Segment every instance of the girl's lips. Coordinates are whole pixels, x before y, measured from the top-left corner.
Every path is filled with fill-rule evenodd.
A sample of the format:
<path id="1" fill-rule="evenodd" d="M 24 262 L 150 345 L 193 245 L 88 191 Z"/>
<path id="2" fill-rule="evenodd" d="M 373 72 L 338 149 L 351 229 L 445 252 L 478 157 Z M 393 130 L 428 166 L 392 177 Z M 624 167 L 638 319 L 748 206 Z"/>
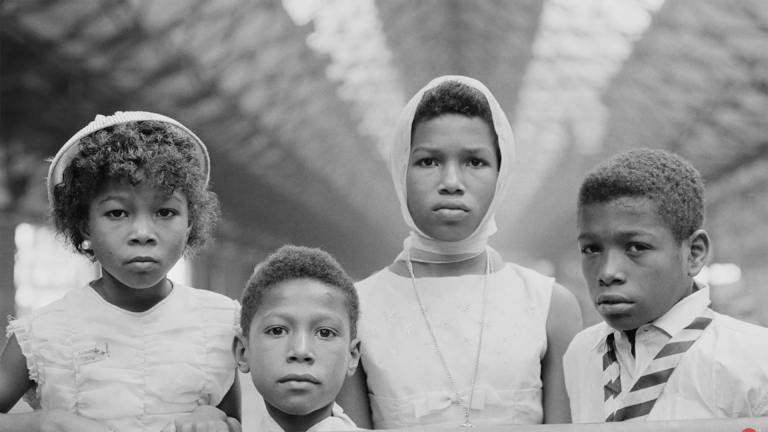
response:
<path id="1" fill-rule="evenodd" d="M 155 267 L 159 265 L 156 261 L 132 261 L 127 264 L 127 265 L 132 268 L 138 270 L 147 270 Z"/>
<path id="2" fill-rule="evenodd" d="M 141 262 L 157 262 L 157 260 L 151 257 L 147 256 L 140 256 L 132 258 L 128 262 L 128 263 Z"/>
<path id="3" fill-rule="evenodd" d="M 451 221 L 457 221 L 461 220 L 467 216 L 468 212 L 464 210 L 460 209 L 450 208 L 442 208 L 435 210 L 436 215 L 441 219 Z"/>
<path id="4" fill-rule="evenodd" d="M 459 210 L 463 211 L 468 212 L 470 211 L 469 207 L 463 202 L 459 200 L 450 200 L 446 201 L 442 201 L 433 206 L 432 211 L 447 210 Z"/>

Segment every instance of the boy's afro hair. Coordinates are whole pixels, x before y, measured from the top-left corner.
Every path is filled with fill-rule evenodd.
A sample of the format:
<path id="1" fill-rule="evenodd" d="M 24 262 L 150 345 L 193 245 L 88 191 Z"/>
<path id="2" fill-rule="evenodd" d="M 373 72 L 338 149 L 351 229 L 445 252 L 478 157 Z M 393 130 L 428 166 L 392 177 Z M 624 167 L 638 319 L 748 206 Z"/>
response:
<path id="1" fill-rule="evenodd" d="M 272 254 L 263 262 L 257 265 L 252 276 L 248 279 L 241 301 L 242 305 L 240 325 L 244 336 L 248 337 L 252 320 L 263 301 L 264 296 L 271 288 L 285 281 L 299 279 L 312 279 L 337 288 L 343 293 L 345 300 L 345 308 L 348 314 L 351 334 L 351 340 L 357 337 L 357 324 L 359 317 L 359 300 L 353 281 L 330 254 L 320 249 L 299 246 L 287 245 L 282 247 Z"/>
<path id="2" fill-rule="evenodd" d="M 63 172 L 62 182 L 54 186 L 55 199 L 50 218 L 58 233 L 63 236 L 75 251 L 95 260 L 92 252 L 82 249 L 83 231 L 88 229 L 89 211 L 91 202 L 105 183 L 111 179 L 124 179 L 134 186 L 141 182 L 146 182 L 171 194 L 176 190 L 183 191 L 187 198 L 189 223 L 191 230 L 184 252 L 188 257 L 210 240 L 213 229 L 220 216 L 218 199 L 214 193 L 207 189 L 205 175 L 195 154 L 195 145 L 184 131 L 168 123 L 148 120 L 125 123 L 99 130 L 80 139 L 78 152 Z"/>
<path id="3" fill-rule="evenodd" d="M 645 197 L 655 203 L 659 215 L 663 221 L 671 230 L 675 240 L 679 243 L 702 227 L 704 218 L 704 181 L 698 170 L 680 156 L 664 150 L 643 148 L 632 150 L 616 155 L 601 163 L 586 175 L 579 191 L 578 208 L 597 203 L 606 203 L 624 197 Z"/>

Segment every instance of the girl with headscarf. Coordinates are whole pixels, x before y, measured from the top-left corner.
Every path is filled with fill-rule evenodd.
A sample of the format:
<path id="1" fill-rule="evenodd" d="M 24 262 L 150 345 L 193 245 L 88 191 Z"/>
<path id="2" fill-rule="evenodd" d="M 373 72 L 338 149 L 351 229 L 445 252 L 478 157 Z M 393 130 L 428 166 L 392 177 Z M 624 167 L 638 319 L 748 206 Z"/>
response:
<path id="1" fill-rule="evenodd" d="M 359 336 L 362 341 L 362 359 L 357 373 L 347 381 L 337 399 L 359 426 L 386 429 L 425 425 L 449 427 L 570 422 L 570 410 L 563 380 L 562 357 L 574 334 L 582 329 L 580 311 L 573 294 L 550 278 L 514 263 L 504 263 L 498 253 L 488 246 L 488 239 L 496 230 L 494 215 L 508 187 L 515 148 L 511 128 L 496 99 L 480 81 L 460 76 L 443 76 L 432 81 L 410 100 L 398 121 L 391 156 L 391 171 L 405 221 L 411 229 L 403 250 L 391 265 L 357 284 L 361 305 Z"/>

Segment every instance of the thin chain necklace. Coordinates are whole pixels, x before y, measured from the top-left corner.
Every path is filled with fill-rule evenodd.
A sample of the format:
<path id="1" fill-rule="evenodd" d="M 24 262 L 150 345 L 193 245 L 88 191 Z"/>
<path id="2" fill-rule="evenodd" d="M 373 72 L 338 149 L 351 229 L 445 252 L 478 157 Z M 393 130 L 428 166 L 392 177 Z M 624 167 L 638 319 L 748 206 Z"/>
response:
<path id="1" fill-rule="evenodd" d="M 480 355 L 483 337 L 483 333 L 485 316 L 485 301 L 489 276 L 493 271 L 493 264 L 488 250 L 486 248 L 486 271 L 483 289 L 480 329 L 478 345 L 474 368 L 472 375 L 469 404 L 465 407 L 449 369 L 443 353 L 438 344 L 438 342 L 417 287 L 416 280 L 409 254 L 406 258 L 406 262 L 420 308 L 437 351 L 444 367 L 461 409 L 465 418 L 465 422 L 459 425 L 462 427 L 475 427 L 469 420 L 470 413 L 476 382 L 476 378 L 479 365 Z"/>

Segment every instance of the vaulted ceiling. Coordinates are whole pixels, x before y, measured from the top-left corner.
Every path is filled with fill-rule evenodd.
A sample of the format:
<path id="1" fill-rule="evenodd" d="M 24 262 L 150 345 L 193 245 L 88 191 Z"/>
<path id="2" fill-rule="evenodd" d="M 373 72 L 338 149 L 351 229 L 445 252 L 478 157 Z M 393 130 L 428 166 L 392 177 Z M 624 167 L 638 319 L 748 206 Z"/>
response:
<path id="1" fill-rule="evenodd" d="M 9 0 L 2 3 L 2 143 L 8 155 L 23 152 L 48 156 L 97 113 L 139 109 L 165 113 L 191 127 L 208 144 L 213 160 L 213 188 L 221 198 L 225 219 L 222 230 L 238 242 L 265 250 L 286 242 L 322 246 L 334 253 L 353 274 L 360 277 L 392 261 L 406 233 L 386 166 L 387 142 L 393 123 L 407 99 L 432 78 L 446 74 L 465 74 L 482 80 L 497 97 L 514 127 L 518 157 L 513 190 L 497 218 L 501 230 L 492 243 L 509 256 L 533 262 L 542 257 L 556 263 L 566 254 L 574 255 L 574 201 L 579 179 L 596 162 L 613 153 L 633 147 L 658 147 L 673 150 L 690 159 L 707 177 L 711 224 L 721 236 L 720 257 L 765 264 L 768 252 L 754 232 L 768 233 L 768 2 L 711 0 L 622 0 L 583 2 L 568 0 L 284 0 L 87 1 Z M 39 198 L 44 203 L 44 192 L 29 186 Z M 734 205 L 741 210 L 734 220 Z"/>

